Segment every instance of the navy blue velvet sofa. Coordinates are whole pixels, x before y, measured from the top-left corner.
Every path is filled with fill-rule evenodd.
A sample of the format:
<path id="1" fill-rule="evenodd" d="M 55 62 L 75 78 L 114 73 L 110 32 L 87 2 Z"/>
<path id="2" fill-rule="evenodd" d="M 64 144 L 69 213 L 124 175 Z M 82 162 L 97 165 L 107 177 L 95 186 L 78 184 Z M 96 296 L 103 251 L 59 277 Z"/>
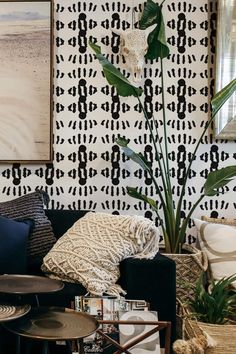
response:
<path id="1" fill-rule="evenodd" d="M 174 261 L 159 253 L 158 252 L 153 260 L 129 258 L 121 262 L 120 266 L 121 276 L 118 283 L 126 290 L 128 299 L 143 299 L 149 302 L 151 310 L 158 311 L 158 316 L 159 320 L 167 320 L 172 322 L 172 343 L 175 338 L 176 312 L 176 270 Z M 75 295 L 84 295 L 87 291 L 82 285 L 64 282 L 64 289 L 56 293 L 48 294 L 43 294 L 39 296 L 40 305 L 45 306 L 58 306 L 69 307 Z M 78 219 L 85 215 L 86 211 L 66 210 L 48 210 L 44 210 L 51 222 L 54 233 L 57 239 L 61 237 L 73 224 Z M 29 274 L 43 275 L 40 269 L 30 269 Z M 161 333 L 161 347 L 164 342 L 164 337 Z"/>
<path id="2" fill-rule="evenodd" d="M 120 266 L 121 276 L 119 282 L 123 288 L 127 291 L 127 298 L 134 299 L 143 299 L 149 302 L 152 310 L 158 311 L 159 320 L 167 320 L 172 322 L 172 339 L 175 335 L 176 298 L 176 281 L 175 262 L 159 253 L 151 260 L 130 258 L 121 262 Z M 55 236 L 58 238 L 64 234 L 73 224 L 77 220 L 84 215 L 87 211 L 65 210 L 46 210 L 46 214 L 51 222 Z M 54 294 L 43 295 L 40 300 L 42 304 L 52 304 L 63 306 L 69 306 L 75 295 L 86 294 L 86 289 L 80 284 L 65 283 L 64 290 Z"/>

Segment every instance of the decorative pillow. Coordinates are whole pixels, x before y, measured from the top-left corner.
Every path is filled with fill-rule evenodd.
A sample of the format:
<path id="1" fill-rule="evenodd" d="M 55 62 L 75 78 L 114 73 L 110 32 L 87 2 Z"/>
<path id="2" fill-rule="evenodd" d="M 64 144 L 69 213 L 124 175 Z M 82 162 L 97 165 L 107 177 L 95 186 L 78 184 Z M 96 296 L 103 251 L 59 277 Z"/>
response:
<path id="1" fill-rule="evenodd" d="M 116 283 L 119 277 L 119 264 L 121 260 L 133 256 L 141 258 L 150 258 L 154 257 L 158 250 L 159 232 L 152 221 L 140 216 L 127 216 L 88 212 L 85 216 L 76 221 L 72 227 L 61 237 L 50 251 L 44 258 L 44 262 L 41 268 L 49 277 L 59 279 L 70 282 L 81 283 L 91 294 L 98 295 L 105 293 L 118 296 L 122 289 Z"/>
<path id="2" fill-rule="evenodd" d="M 34 222 L 34 228 L 32 232 L 29 237 L 27 253 L 28 259 L 28 265 L 31 267 L 39 267 L 42 263 L 43 258 L 57 241 L 53 233 L 50 221 L 48 219 L 45 214 L 44 209 L 44 205 L 46 193 L 41 191 L 35 191 L 37 192 L 30 193 L 13 200 L 0 203 L 0 214 L 6 217 L 13 219 L 32 219 Z"/>
<path id="3" fill-rule="evenodd" d="M 219 224 L 223 224 L 231 226 L 236 226 L 236 219 L 226 218 L 213 218 L 205 216 L 203 216 L 200 218 L 204 221 L 211 223 Z"/>
<path id="4" fill-rule="evenodd" d="M 198 219 L 194 219 L 194 222 L 198 230 L 199 241 L 201 249 L 205 251 L 207 255 L 209 262 L 210 270 L 212 274 L 213 279 L 218 280 L 236 274 L 236 227 L 231 226 L 223 224 L 209 223 Z M 236 289 L 236 281 L 232 284 Z"/>
<path id="5" fill-rule="evenodd" d="M 30 221 L 16 221 L 0 216 L 0 274 L 27 274 L 27 245 L 29 233 L 30 233 L 31 225 Z"/>

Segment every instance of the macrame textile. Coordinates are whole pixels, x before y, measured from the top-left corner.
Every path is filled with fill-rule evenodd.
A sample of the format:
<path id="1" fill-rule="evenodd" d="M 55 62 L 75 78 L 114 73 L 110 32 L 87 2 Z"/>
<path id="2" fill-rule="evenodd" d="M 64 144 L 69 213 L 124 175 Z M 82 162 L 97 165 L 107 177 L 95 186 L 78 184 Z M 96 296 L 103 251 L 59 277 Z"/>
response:
<path id="1" fill-rule="evenodd" d="M 134 256 L 140 258 L 153 258 L 158 250 L 159 232 L 152 221 L 141 216 L 113 215 L 105 213 L 98 213 L 88 212 L 85 216 L 78 220 L 57 242 L 44 258 L 42 269 L 49 277 L 69 282 L 80 283 L 92 294 L 97 295 L 101 295 L 105 293 L 116 296 L 124 292 L 119 285 L 115 284 L 120 275 L 119 270 L 119 264 L 123 259 Z"/>

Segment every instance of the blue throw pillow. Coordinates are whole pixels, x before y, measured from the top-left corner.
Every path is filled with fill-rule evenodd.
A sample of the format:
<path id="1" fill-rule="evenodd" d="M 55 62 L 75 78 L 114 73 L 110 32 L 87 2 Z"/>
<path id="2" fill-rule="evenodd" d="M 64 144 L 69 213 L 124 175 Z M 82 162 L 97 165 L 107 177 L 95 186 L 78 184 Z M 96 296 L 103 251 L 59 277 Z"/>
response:
<path id="1" fill-rule="evenodd" d="M 19 221 L 13 220 L 0 216 L 0 274 L 27 274 L 27 244 L 30 231 L 32 225 L 31 221 Z"/>

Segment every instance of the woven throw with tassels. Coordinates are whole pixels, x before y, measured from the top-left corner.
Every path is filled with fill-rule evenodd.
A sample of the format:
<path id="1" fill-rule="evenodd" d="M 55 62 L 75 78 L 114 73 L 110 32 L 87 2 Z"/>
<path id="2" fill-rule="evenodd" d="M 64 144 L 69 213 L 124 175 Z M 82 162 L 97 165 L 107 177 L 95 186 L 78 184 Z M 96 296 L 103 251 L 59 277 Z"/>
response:
<path id="1" fill-rule="evenodd" d="M 112 295 L 118 295 L 125 292 L 116 283 L 120 275 L 119 270 L 119 263 L 124 259 L 132 256 L 140 258 L 153 258 L 158 251 L 159 237 L 159 232 L 152 221 L 141 216 L 112 215 L 105 213 L 95 213 L 89 212 L 72 226 L 65 235 L 60 238 L 44 259 L 42 269 L 49 277 L 63 280 L 69 282 L 81 283 L 91 294 L 98 295 L 105 293 Z"/>

